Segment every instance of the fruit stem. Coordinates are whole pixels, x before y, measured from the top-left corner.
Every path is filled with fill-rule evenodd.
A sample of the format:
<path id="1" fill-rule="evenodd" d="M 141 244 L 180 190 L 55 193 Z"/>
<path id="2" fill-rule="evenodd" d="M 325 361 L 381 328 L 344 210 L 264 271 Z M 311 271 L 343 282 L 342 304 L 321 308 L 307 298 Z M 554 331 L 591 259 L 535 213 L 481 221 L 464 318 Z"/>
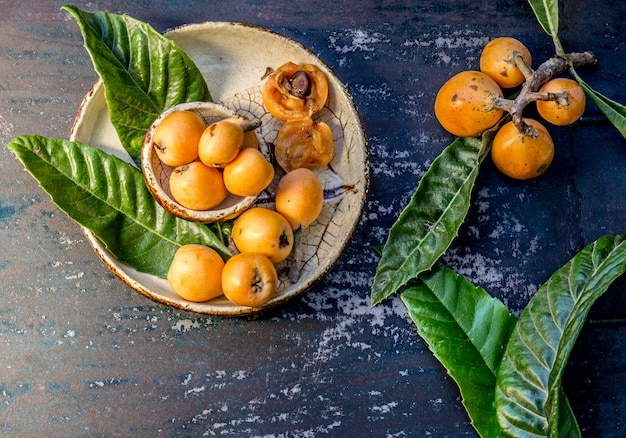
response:
<path id="1" fill-rule="evenodd" d="M 489 109 L 495 108 L 504 110 L 506 112 L 511 113 L 514 111 L 515 101 L 516 100 L 504 98 L 497 96 L 493 96 L 490 108 Z"/>
<path id="2" fill-rule="evenodd" d="M 533 76 L 534 73 L 532 69 L 526 62 L 524 58 L 520 52 L 515 51 L 513 55 L 513 58 L 516 65 L 522 73 L 527 81 L 529 79 Z"/>
<path id="3" fill-rule="evenodd" d="M 530 102 L 535 101 L 555 101 L 559 105 L 568 107 L 569 103 L 569 91 L 563 91 L 558 93 L 550 92 L 529 92 L 527 96 Z"/>
<path id="4" fill-rule="evenodd" d="M 262 125 L 261 121 L 257 119 L 254 120 L 245 122 L 240 124 L 240 125 L 244 132 L 251 131 L 255 130 L 256 129 Z"/>
<path id="5" fill-rule="evenodd" d="M 521 56 L 515 55 L 515 62 L 520 68 L 527 79 L 521 89 L 518 95 L 514 100 L 499 98 L 494 98 L 492 105 L 497 108 L 500 108 L 510 113 L 514 124 L 522 134 L 536 137 L 539 133 L 524 121 L 522 114 L 525 107 L 530 103 L 539 100 L 560 100 L 568 98 L 560 93 L 541 93 L 537 90 L 556 75 L 562 73 L 568 69 L 574 67 L 593 65 L 598 61 L 592 52 L 583 52 L 581 53 L 572 53 L 561 56 L 556 56 L 546 61 L 533 71 L 528 66 L 524 67 L 525 63 Z M 530 77 L 526 75 L 530 73 Z"/>

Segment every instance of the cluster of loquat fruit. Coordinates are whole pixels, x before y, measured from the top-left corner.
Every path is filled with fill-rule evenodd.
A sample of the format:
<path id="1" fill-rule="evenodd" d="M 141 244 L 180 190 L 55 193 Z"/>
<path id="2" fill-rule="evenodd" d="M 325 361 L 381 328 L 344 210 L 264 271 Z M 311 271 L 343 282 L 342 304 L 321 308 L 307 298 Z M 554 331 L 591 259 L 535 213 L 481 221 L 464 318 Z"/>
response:
<path id="1" fill-rule="evenodd" d="M 238 252 L 225 260 L 214 250 L 204 245 L 192 244 L 180 246 L 174 256 L 166 278 L 177 294 L 188 301 L 203 302 L 223 295 L 234 304 L 258 308 L 267 303 L 274 295 L 278 285 L 277 264 L 287 259 L 297 248 L 299 234 L 319 217 L 324 203 L 323 187 L 314 170 L 329 163 L 334 151 L 332 132 L 326 123 L 312 120 L 325 104 L 329 93 L 325 74 L 315 66 L 285 63 L 269 76 L 262 90 L 263 103 L 268 112 L 284 123 L 278 131 L 274 145 L 274 155 L 280 168 L 281 175 L 276 186 L 274 209 L 254 205 L 234 219 L 231 238 Z M 180 111 L 172 113 L 162 120 L 154 134 L 154 147 L 162 162 L 175 168 L 170 177 L 170 191 L 175 200 L 187 208 L 205 210 L 218 206 L 229 192 L 239 196 L 255 196 L 268 188 L 278 172 L 258 149 L 258 140 L 253 130 L 245 130 L 251 121 L 235 117 L 221 120 L 206 127 L 202 118 L 193 112 Z M 292 269 L 299 269 L 299 261 L 294 257 Z"/>
<path id="2" fill-rule="evenodd" d="M 550 77 L 537 89 L 523 86 L 540 84 L 533 79 L 531 54 L 524 44 L 516 39 L 508 37 L 497 37 L 485 45 L 480 57 L 480 71 L 462 71 L 445 82 L 438 92 L 434 106 L 436 118 L 445 130 L 459 137 L 475 137 L 494 127 L 512 106 L 512 101 L 504 98 L 503 89 L 512 94 L 519 92 L 517 98 L 524 94 L 525 103 L 535 102 L 538 113 L 542 119 L 554 125 L 561 126 L 572 124 L 581 117 L 585 109 L 586 101 L 585 93 L 579 83 L 567 77 Z M 550 165 L 554 157 L 554 142 L 545 126 L 536 119 L 524 117 L 504 123 L 498 130 L 491 146 L 491 158 L 499 170 L 510 177 L 521 180 L 527 180 L 541 175 Z"/>
<path id="3" fill-rule="evenodd" d="M 216 207 L 223 202 L 229 192 L 238 196 L 251 196 L 259 193 L 268 187 L 274 176 L 274 169 L 258 148 L 258 140 L 253 129 L 257 125 L 242 117 L 235 116 L 223 119 L 206 126 L 204 119 L 198 113 L 191 111 L 176 111 L 167 115 L 159 124 L 154 132 L 153 142 L 156 153 L 162 163 L 174 167 L 169 180 L 169 189 L 174 199 L 183 206 L 192 210 L 208 210 Z"/>

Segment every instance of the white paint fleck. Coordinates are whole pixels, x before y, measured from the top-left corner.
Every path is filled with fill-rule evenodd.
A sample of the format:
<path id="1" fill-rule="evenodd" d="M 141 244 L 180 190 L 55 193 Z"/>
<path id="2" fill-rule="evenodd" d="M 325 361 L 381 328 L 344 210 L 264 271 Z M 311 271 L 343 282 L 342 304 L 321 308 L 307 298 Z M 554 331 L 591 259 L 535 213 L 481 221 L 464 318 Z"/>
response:
<path id="1" fill-rule="evenodd" d="M 191 329 L 195 329 L 200 327 L 200 325 L 199 321 L 193 321 L 189 319 L 186 319 L 182 320 L 178 320 L 172 327 L 172 329 L 176 331 L 183 332 L 190 331 Z"/>
<path id="2" fill-rule="evenodd" d="M 469 254 L 459 257 L 454 251 L 450 251 L 444 258 L 452 265 L 454 265 L 456 272 L 471 280 L 480 279 L 482 283 L 498 284 L 502 282 L 503 278 L 503 272 L 501 268 L 501 261 L 498 259 L 491 259 L 482 254 Z"/>
<path id="3" fill-rule="evenodd" d="M 249 376 L 250 373 L 246 371 L 242 370 L 238 370 L 240 371 L 235 371 L 232 375 L 232 377 L 238 380 L 242 380 Z"/>
<path id="4" fill-rule="evenodd" d="M 484 45 L 491 39 L 487 36 L 482 36 L 479 31 L 469 28 L 453 31 L 448 28 L 444 28 L 431 33 L 423 33 L 413 38 L 404 41 L 403 46 L 410 50 L 414 50 L 418 52 L 424 49 L 430 56 L 434 55 L 436 65 L 456 65 L 462 63 L 469 63 L 469 65 L 473 65 Z M 476 52 L 475 56 L 472 55 L 472 51 Z"/>
<path id="5" fill-rule="evenodd" d="M 13 123 L 6 121 L 2 115 L 0 115 L 0 138 L 3 144 L 7 144 L 13 136 L 12 131 L 14 127 Z M 3 165 L 0 161 L 0 167 L 3 167 Z"/>
<path id="6" fill-rule="evenodd" d="M 355 342 L 349 345 L 351 346 L 351 347 L 356 349 L 367 350 L 371 349 L 372 347 L 371 345 L 363 342 Z"/>
<path id="7" fill-rule="evenodd" d="M 371 410 L 375 412 L 385 414 L 391 412 L 393 408 L 397 407 L 399 403 L 395 402 L 391 402 L 383 405 L 375 405 L 371 407 Z"/>
<path id="8" fill-rule="evenodd" d="M 315 362 L 327 362 L 338 356 L 339 356 L 339 350 L 345 347 L 342 341 L 349 342 L 352 336 L 352 331 L 348 328 L 353 326 L 356 322 L 353 318 L 348 318 L 338 322 L 336 326 L 325 329 L 321 335 L 319 345 L 317 351 L 312 355 Z"/>
<path id="9" fill-rule="evenodd" d="M 185 391 L 184 394 L 185 398 L 191 395 L 197 394 L 203 392 L 206 388 L 204 385 L 199 387 L 194 387 L 190 389 Z"/>
<path id="10" fill-rule="evenodd" d="M 82 239 L 77 239 L 75 240 L 65 233 L 61 231 L 60 233 L 59 231 L 59 239 L 62 245 L 69 246 L 73 246 L 73 245 L 78 243 L 78 244 L 82 243 Z"/>
<path id="11" fill-rule="evenodd" d="M 489 208 L 490 205 L 488 201 L 489 195 L 489 188 L 483 188 L 477 192 L 477 197 L 476 204 L 478 205 L 478 209 L 479 213 L 483 214 L 486 213 Z"/>
<path id="12" fill-rule="evenodd" d="M 443 406 L 443 399 L 441 398 L 434 398 L 436 399 L 431 399 L 427 402 L 432 405 L 435 410 L 440 410 Z"/>
<path id="13" fill-rule="evenodd" d="M 391 90 L 387 84 L 383 84 L 377 87 L 367 87 L 363 85 L 359 84 L 355 84 L 354 87 L 355 92 L 359 94 L 368 99 L 372 100 L 376 102 L 390 97 L 392 93 L 391 94 Z"/>
<path id="14" fill-rule="evenodd" d="M 292 399 L 297 395 L 301 393 L 302 389 L 301 384 L 297 383 L 299 384 L 297 384 L 290 388 L 286 388 L 281 390 L 280 392 L 285 395 L 288 399 Z"/>
<path id="15" fill-rule="evenodd" d="M 66 280 L 74 280 L 83 278 L 85 274 L 84 272 L 77 272 L 79 273 L 71 274 L 67 274 L 65 277 Z"/>
<path id="16" fill-rule="evenodd" d="M 355 29 L 348 29 L 341 33 L 335 32 L 329 37 L 330 47 L 338 53 L 363 52 L 372 52 L 376 50 L 374 46 L 382 42 L 389 42 L 389 39 L 384 37 L 381 33 L 375 32 L 371 33 L 366 30 L 361 28 Z"/>
<path id="17" fill-rule="evenodd" d="M 345 67 L 347 65 L 348 61 L 346 57 L 342 57 L 337 60 L 339 67 Z"/>
<path id="18" fill-rule="evenodd" d="M 537 235 L 530 239 L 530 244 L 526 253 L 528 255 L 535 255 L 538 251 L 540 248 L 540 244 L 541 240 L 540 236 Z"/>

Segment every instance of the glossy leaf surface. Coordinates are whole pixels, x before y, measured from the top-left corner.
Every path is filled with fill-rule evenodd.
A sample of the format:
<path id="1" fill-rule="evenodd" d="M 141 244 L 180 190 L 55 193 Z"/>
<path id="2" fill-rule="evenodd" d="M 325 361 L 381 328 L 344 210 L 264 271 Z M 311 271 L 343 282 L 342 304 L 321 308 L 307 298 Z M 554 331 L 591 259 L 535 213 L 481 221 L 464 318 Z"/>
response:
<path id="1" fill-rule="evenodd" d="M 577 428 L 566 435 L 561 432 L 563 407 L 559 397 L 563 372 L 569 356 L 591 306 L 626 269 L 626 236 L 604 236 L 586 247 L 561 268 L 542 286 L 523 311 L 507 344 L 497 378 L 496 401 L 499 424 L 509 436 L 577 436 Z"/>
<path id="2" fill-rule="evenodd" d="M 483 147 L 480 138 L 456 138 L 433 162 L 422 178 L 410 201 L 391 228 L 380 258 L 371 290 L 371 302 L 374 306 L 397 291 L 409 281 L 430 268 L 448 248 L 455 237 L 469 210 L 471 193 L 477 175 Z"/>
<path id="3" fill-rule="evenodd" d="M 132 165 L 100 150 L 86 145 L 61 139 L 50 139 L 39 136 L 20 136 L 12 140 L 8 146 L 45 191 L 50 195 L 54 203 L 72 219 L 94 233 L 117 259 L 136 268 L 140 271 L 160 277 L 164 277 L 175 252 L 184 243 L 200 243 L 215 248 L 224 258 L 229 256 L 228 250 L 207 226 L 177 218 L 158 205 L 145 185 L 142 173 Z"/>
<path id="4" fill-rule="evenodd" d="M 529 0 L 529 3 L 539 23 L 547 34 L 555 38 L 558 34 L 559 18 L 558 0 Z"/>
<path id="5" fill-rule="evenodd" d="M 191 59 L 174 43 L 157 32 L 149 25 L 125 15 L 102 12 L 87 13 L 74 6 L 67 5 L 62 7 L 75 18 L 81 31 L 86 49 L 91 57 L 94 67 L 104 84 L 106 100 L 112 124 L 115 128 L 123 146 L 136 163 L 139 163 L 141 146 L 147 130 L 162 111 L 177 104 L 192 101 L 210 101 L 211 97 L 203 76 Z"/>
<path id="6" fill-rule="evenodd" d="M 594 90 L 586 83 L 582 79 L 575 71 L 574 73 L 575 77 L 587 95 L 607 118 L 618 130 L 626 139 L 626 107 L 623 105 L 608 98 Z"/>
<path id="7" fill-rule="evenodd" d="M 496 418 L 494 405 L 496 374 L 503 352 L 503 348 L 512 332 L 516 319 L 501 302 L 442 264 L 437 264 L 432 271 L 422 274 L 416 284 L 409 286 L 402 292 L 401 297 L 420 335 L 428 344 L 432 352 L 443 365 L 459 387 L 465 407 L 477 431 L 484 437 L 496 437 L 500 435 L 500 428 Z"/>

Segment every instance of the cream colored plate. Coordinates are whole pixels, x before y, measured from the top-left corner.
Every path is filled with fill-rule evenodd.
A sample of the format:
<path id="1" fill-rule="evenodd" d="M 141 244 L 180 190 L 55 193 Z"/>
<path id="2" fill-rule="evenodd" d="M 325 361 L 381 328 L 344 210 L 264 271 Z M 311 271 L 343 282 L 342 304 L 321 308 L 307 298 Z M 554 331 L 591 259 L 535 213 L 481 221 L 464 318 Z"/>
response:
<path id="1" fill-rule="evenodd" d="M 273 307 L 303 292 L 328 272 L 338 259 L 350 240 L 361 216 L 369 183 L 368 146 L 361 120 L 350 95 L 328 66 L 307 48 L 289 38 L 264 29 L 244 24 L 225 22 L 208 22 L 182 26 L 166 32 L 166 36 L 172 39 L 191 57 L 202 72 L 215 102 L 220 102 L 242 115 L 262 120 L 260 134 L 266 142 L 272 143 L 282 122 L 276 120 L 263 108 L 260 91 L 267 68 L 276 68 L 286 62 L 315 64 L 325 72 L 329 81 L 329 98 L 326 106 L 315 118 L 327 122 L 333 131 L 335 144 L 334 158 L 329 166 L 317 171 L 325 189 L 326 201 L 319 219 L 303 233 L 303 261 L 299 281 L 291 284 L 286 275 L 291 258 L 278 267 L 281 280 L 276 296 L 261 309 L 237 306 L 221 298 L 202 303 L 192 303 L 179 298 L 170 287 L 166 280 L 142 273 L 118 261 L 88 229 L 82 229 L 98 255 L 114 274 L 136 291 L 153 300 L 173 307 L 203 314 L 233 316 L 249 314 Z M 130 162 L 110 121 L 102 86 L 99 80 L 83 101 L 71 133 L 71 139 L 99 147 Z M 269 191 L 256 202 L 271 205 L 271 186 Z"/>

